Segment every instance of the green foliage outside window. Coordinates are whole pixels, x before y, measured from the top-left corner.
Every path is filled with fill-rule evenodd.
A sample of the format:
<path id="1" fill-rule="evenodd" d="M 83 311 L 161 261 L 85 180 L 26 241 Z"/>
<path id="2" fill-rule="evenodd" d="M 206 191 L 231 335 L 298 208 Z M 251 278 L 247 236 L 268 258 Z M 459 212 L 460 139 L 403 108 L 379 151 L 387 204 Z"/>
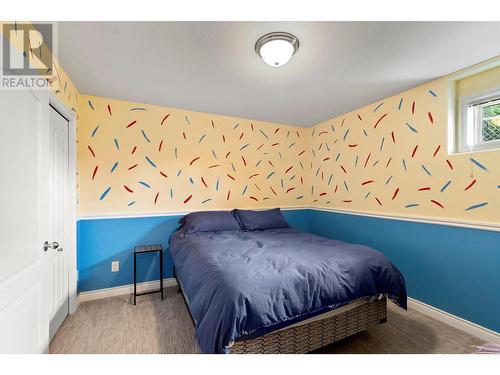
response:
<path id="1" fill-rule="evenodd" d="M 498 140 L 500 140 L 500 103 L 492 105 L 483 108 L 483 114 L 482 134 L 483 142 Z"/>

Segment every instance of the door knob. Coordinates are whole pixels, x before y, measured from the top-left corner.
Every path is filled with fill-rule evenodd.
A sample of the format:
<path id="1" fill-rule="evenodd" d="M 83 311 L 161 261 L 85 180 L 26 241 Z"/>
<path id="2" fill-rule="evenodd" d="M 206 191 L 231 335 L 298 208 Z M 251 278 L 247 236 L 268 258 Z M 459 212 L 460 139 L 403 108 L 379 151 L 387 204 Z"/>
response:
<path id="1" fill-rule="evenodd" d="M 51 249 L 58 249 L 59 247 L 59 243 L 55 241 L 50 243 L 47 241 L 45 241 L 43 245 L 43 249 L 45 252 L 48 251 L 49 247 Z"/>

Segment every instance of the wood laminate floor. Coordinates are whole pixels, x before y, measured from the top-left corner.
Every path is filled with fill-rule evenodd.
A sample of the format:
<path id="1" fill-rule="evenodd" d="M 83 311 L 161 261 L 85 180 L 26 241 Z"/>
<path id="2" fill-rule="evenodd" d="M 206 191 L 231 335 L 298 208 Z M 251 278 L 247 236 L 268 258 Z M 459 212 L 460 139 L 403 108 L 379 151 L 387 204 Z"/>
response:
<path id="1" fill-rule="evenodd" d="M 50 344 L 50 353 L 70 353 L 74 354 L 93 353 L 200 353 L 194 334 L 194 328 L 188 312 L 181 295 L 177 293 L 177 287 L 165 288 L 165 300 L 160 300 L 159 294 L 148 295 L 139 297 L 136 307 L 132 303 L 132 299 L 130 295 L 81 303 L 77 312 L 67 318 Z M 374 353 L 472 353 L 476 346 L 485 343 L 477 338 L 415 311 L 405 312 L 389 302 L 388 309 L 388 322 L 365 331 L 321 349 L 315 353 L 367 354 Z"/>

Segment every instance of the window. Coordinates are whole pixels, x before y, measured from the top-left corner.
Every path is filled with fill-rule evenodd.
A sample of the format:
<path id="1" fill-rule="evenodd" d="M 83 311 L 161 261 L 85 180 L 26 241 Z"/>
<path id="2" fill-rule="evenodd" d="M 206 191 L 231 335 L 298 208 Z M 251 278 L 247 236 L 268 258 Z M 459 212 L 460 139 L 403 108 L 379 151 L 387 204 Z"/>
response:
<path id="1" fill-rule="evenodd" d="M 462 99 L 462 114 L 461 139 L 460 146 L 461 151 L 478 150 L 482 150 L 496 148 L 500 148 L 500 90 L 495 92 L 466 98 Z"/>

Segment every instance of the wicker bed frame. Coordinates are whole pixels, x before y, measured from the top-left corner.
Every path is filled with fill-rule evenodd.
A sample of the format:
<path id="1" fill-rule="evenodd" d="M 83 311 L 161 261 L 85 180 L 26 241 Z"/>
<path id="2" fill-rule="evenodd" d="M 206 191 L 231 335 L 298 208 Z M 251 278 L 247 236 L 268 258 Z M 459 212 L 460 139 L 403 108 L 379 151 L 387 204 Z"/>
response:
<path id="1" fill-rule="evenodd" d="M 235 340 L 229 350 L 229 354 L 299 354 L 308 353 L 387 321 L 387 296 L 382 296 L 378 298 L 374 298 L 347 305 L 332 311 L 266 334 L 258 337 L 246 340 Z M 174 275 L 179 286 L 178 292 L 182 294 L 188 310 L 194 323 L 187 300 L 174 270 Z"/>
<path id="2" fill-rule="evenodd" d="M 248 354 L 252 353 L 267 354 L 298 354 L 311 352 L 318 349 L 387 321 L 387 297 L 384 298 L 366 302 L 362 304 L 332 316 L 316 319 L 269 333 L 253 339 L 240 341 L 236 340 L 230 350 L 230 354 Z"/>

